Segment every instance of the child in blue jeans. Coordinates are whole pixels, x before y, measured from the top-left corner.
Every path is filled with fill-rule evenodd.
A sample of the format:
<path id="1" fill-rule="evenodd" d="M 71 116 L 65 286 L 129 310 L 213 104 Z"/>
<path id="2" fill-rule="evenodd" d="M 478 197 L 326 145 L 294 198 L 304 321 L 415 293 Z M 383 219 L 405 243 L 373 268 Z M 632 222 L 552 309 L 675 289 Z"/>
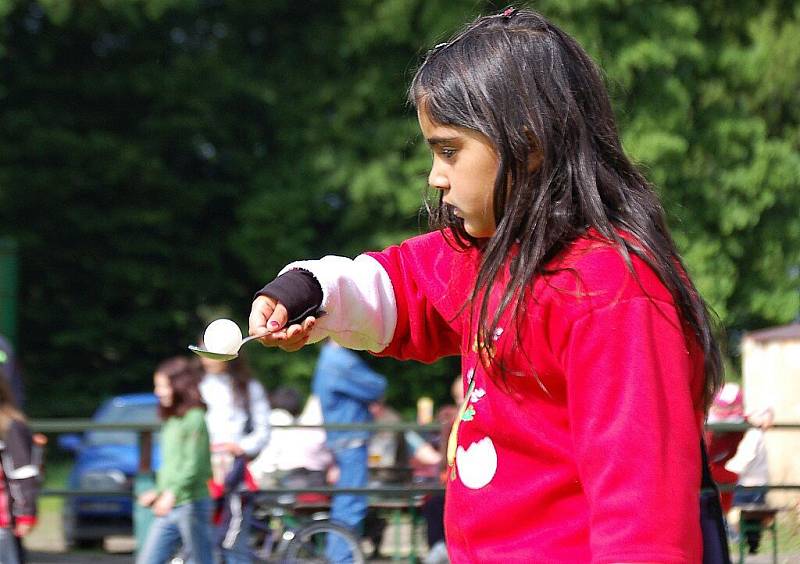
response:
<path id="1" fill-rule="evenodd" d="M 175 357 L 161 363 L 154 374 L 154 391 L 159 401 L 159 412 L 164 423 L 161 433 L 162 466 L 157 475 L 157 488 L 139 495 L 138 503 L 151 508 L 156 516 L 143 547 L 136 560 L 137 564 L 159 564 L 169 560 L 181 542 L 189 563 L 212 564 L 212 552 L 210 522 L 211 506 L 207 483 L 211 476 L 209 437 L 205 423 L 204 406 L 198 389 L 199 371 L 187 358 Z"/>

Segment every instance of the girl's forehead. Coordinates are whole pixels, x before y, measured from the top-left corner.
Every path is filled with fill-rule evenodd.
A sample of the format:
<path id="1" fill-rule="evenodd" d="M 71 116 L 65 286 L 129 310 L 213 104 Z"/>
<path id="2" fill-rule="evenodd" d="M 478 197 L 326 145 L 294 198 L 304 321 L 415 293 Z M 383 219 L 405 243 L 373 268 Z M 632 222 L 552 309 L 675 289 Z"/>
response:
<path id="1" fill-rule="evenodd" d="M 447 124 L 443 124 L 432 119 L 429 114 L 422 109 L 418 109 L 418 118 L 421 131 L 429 145 L 434 146 L 450 142 L 459 142 L 464 143 L 476 141 L 480 143 L 489 145 L 496 153 L 495 144 L 485 135 L 478 131 L 465 127 Z"/>
<path id="2" fill-rule="evenodd" d="M 434 120 L 424 105 L 420 105 L 417 110 L 417 117 L 420 125 L 425 127 L 430 128 L 441 126 L 442 125 Z"/>
<path id="3" fill-rule="evenodd" d="M 470 131 L 468 129 L 456 126 L 443 124 L 434 120 L 421 106 L 418 110 L 417 115 L 421 130 L 426 137 L 454 137 L 462 135 Z"/>

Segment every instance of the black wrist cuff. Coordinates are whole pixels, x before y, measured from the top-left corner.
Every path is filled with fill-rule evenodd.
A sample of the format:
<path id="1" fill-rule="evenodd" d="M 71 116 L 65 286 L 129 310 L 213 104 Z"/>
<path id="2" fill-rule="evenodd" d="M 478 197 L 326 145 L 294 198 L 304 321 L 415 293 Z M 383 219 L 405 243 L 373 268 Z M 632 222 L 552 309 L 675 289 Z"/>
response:
<path id="1" fill-rule="evenodd" d="M 256 296 L 263 295 L 273 298 L 285 306 L 288 312 L 289 318 L 287 325 L 301 323 L 306 317 L 311 316 L 319 317 L 324 314 L 320 308 L 322 303 L 323 295 L 321 286 L 312 273 L 304 269 L 294 269 L 286 272 L 276 278 L 255 294 Z"/>

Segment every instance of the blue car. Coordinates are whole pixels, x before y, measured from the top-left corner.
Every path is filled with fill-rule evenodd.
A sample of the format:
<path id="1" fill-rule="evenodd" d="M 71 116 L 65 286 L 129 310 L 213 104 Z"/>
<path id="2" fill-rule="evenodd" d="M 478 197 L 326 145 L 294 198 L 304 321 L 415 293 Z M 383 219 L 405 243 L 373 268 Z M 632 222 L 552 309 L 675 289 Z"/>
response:
<path id="1" fill-rule="evenodd" d="M 136 431 L 89 431 L 82 435 L 72 434 L 59 436 L 59 447 L 75 452 L 76 460 L 68 479 L 68 488 L 73 489 L 132 493 L 134 479 L 139 466 L 138 438 Z M 110 495 L 103 496 L 66 497 L 63 512 L 64 537 L 68 546 L 87 547 L 100 545 L 106 536 L 132 534 L 133 500 L 131 496 Z M 157 399 L 152 393 L 119 395 L 106 401 L 97 410 L 91 420 L 100 423 L 128 423 L 157 424 L 159 420 L 157 413 Z M 153 436 L 152 467 L 157 470 L 160 460 L 157 436 Z"/>

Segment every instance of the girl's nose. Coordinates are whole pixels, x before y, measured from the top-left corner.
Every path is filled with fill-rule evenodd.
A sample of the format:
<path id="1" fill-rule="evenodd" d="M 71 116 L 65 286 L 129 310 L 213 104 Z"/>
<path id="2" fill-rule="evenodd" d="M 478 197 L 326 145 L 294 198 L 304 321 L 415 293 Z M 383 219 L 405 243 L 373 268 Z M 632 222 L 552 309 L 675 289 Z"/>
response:
<path id="1" fill-rule="evenodd" d="M 441 190 L 445 190 L 449 188 L 449 182 L 446 176 L 439 171 L 435 165 L 431 168 L 431 170 L 429 174 L 428 181 L 429 186 L 435 189 Z"/>

